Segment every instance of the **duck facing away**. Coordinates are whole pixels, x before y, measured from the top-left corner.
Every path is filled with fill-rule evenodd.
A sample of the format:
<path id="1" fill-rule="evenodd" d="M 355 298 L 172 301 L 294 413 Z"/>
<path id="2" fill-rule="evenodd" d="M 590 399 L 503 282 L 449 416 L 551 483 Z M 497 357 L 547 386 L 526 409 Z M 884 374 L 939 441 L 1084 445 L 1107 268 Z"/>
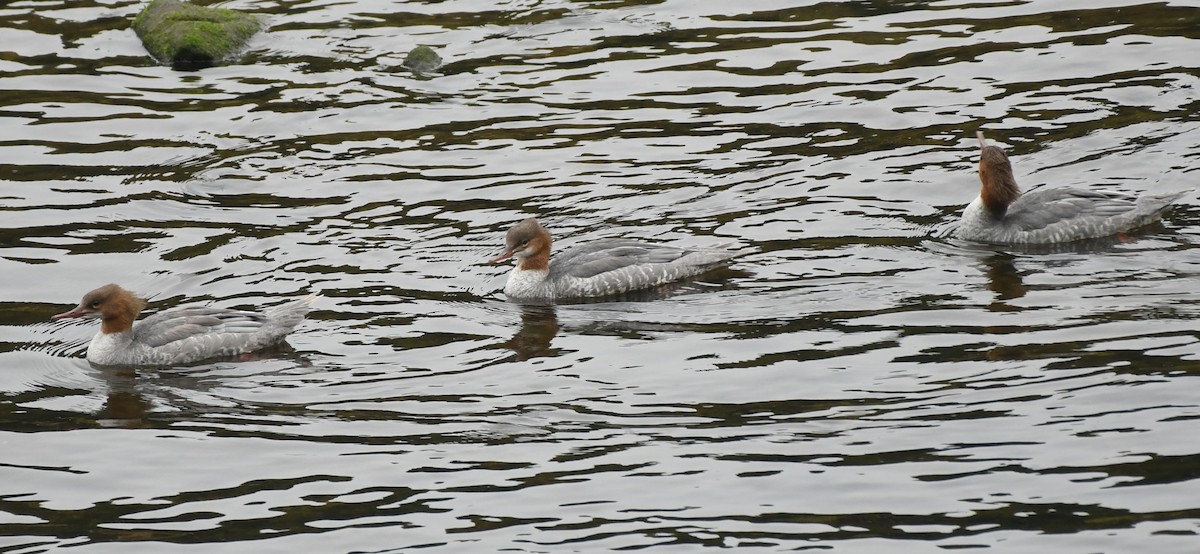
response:
<path id="1" fill-rule="evenodd" d="M 696 275 L 723 265 L 742 252 L 723 247 L 686 248 L 650 243 L 629 239 L 603 239 L 575 246 L 550 259 L 552 240 L 550 234 L 532 217 L 518 223 L 507 232 L 505 250 L 492 261 L 492 264 L 515 256 L 516 262 L 503 291 L 511 299 L 549 300 L 606 296 L 652 287 Z"/>
<path id="2" fill-rule="evenodd" d="M 164 310 L 135 323 L 135 319 L 146 303 L 116 284 L 109 284 L 87 293 L 75 309 L 52 316 L 54 320 L 89 316 L 101 320 L 100 332 L 94 336 L 87 350 L 87 360 L 98 365 L 136 366 L 185 364 L 210 358 L 229 356 L 252 352 L 279 342 L 302 321 L 317 296 L 312 295 L 262 313 L 201 306 L 186 306 Z"/>
<path id="3" fill-rule="evenodd" d="M 1187 192 L 1136 197 L 1120 193 L 1061 187 L 1045 187 L 1021 194 L 1014 177 L 1011 165 L 1005 153 L 998 146 L 987 146 L 982 132 L 976 132 L 981 148 L 979 168 L 981 187 L 979 196 L 965 208 L 957 232 L 960 238 L 984 242 L 1008 244 L 1039 244 L 1062 243 L 1110 236 L 1146 225 L 1158 220 L 1174 201 Z"/>

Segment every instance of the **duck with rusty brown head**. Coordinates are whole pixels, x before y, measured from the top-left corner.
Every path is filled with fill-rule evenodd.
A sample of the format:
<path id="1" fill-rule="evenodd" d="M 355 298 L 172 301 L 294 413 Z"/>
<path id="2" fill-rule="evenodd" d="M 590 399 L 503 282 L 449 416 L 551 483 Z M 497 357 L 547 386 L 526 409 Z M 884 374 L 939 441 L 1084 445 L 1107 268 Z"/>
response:
<path id="1" fill-rule="evenodd" d="M 87 293 L 76 307 L 51 319 L 92 318 L 101 320 L 100 331 L 94 336 L 87 350 L 87 360 L 98 365 L 123 366 L 171 365 L 190 363 L 210 358 L 250 353 L 281 341 L 303 320 L 311 305 L 318 297 L 313 295 L 261 312 L 192 305 L 163 310 L 139 321 L 134 321 L 145 305 L 144 300 L 115 284 L 108 284 Z"/>
<path id="2" fill-rule="evenodd" d="M 514 257 L 516 262 L 503 290 L 510 299 L 545 301 L 601 297 L 644 289 L 697 275 L 726 264 L 733 258 L 746 252 L 726 245 L 707 247 L 683 247 L 621 238 L 596 240 L 582 243 L 566 249 L 551 260 L 551 234 L 532 217 L 518 223 L 507 232 L 504 252 L 493 259 L 493 263 Z"/>
<path id="3" fill-rule="evenodd" d="M 1064 187 L 1042 187 L 1022 194 L 1016 182 L 1010 161 L 1001 148 L 987 145 L 981 130 L 977 135 L 981 149 L 979 172 L 981 187 L 979 196 L 965 208 L 956 235 L 962 239 L 1001 244 L 1042 244 L 1063 243 L 1111 236 L 1153 223 L 1179 198 L 1189 191 L 1184 191 L 1166 194 L 1134 196 L 1118 192 Z"/>

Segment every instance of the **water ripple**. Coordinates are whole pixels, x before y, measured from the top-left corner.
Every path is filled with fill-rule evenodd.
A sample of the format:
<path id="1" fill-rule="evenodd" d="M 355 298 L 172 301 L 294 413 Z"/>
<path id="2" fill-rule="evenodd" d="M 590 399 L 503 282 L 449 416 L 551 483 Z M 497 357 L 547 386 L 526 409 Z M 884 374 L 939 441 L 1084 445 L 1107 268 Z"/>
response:
<path id="1" fill-rule="evenodd" d="M 1008 150 L 1021 186 L 1096 186 L 1136 193 L 1185 191 L 1197 169 L 1197 5 L 1108 0 L 1082 7 L 1037 0 L 984 4 L 945 2 L 613 2 L 247 2 L 233 7 L 263 15 L 267 28 L 233 64 L 183 73 L 151 63 L 128 24 L 141 2 L 50 2 L 5 6 L 0 27 L 0 265 L 5 318 L 0 327 L 0 550 L 160 551 L 163 544 L 220 545 L 221 551 L 591 550 L 704 547 L 928 552 L 999 547 L 1012 552 L 1191 551 L 1197 531 L 1197 453 L 1186 437 L 1200 410 L 1188 380 L 1197 374 L 1197 196 L 1187 194 L 1162 223 L 1123 237 L 1055 247 L 1007 248 L 967 243 L 952 237 L 958 211 L 976 195 L 977 128 Z M 82 358 L 96 322 L 47 322 L 96 285 L 116 281 L 151 298 L 152 311 L 193 300 L 224 306 L 265 306 L 316 291 L 324 298 L 287 344 L 252 359 L 139 370 L 92 367 Z M 618 236 L 694 245 L 733 241 L 752 251 L 727 270 L 641 294 L 554 306 L 508 303 L 501 292 L 509 265 L 490 264 L 513 221 L 540 217 L 561 246 Z M 418 76 L 399 66 L 418 43 L 434 47 L 447 64 Z"/>

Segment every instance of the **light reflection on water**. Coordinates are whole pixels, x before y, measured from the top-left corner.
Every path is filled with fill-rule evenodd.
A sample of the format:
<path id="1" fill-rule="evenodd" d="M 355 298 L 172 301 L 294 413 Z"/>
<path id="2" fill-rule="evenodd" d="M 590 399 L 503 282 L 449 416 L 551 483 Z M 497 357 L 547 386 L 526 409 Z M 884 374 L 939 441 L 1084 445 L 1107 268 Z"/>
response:
<path id="1" fill-rule="evenodd" d="M 758 2 L 692 2 L 231 3 L 269 16 L 269 28 L 239 63 L 186 74 L 150 64 L 126 24 L 140 3 L 41 3 L 3 7 L 0 42 L 0 284 L 0 551 L 33 552 L 70 544 L 94 552 L 218 547 L 223 551 L 589 550 L 722 547 L 910 552 L 997 548 L 1012 552 L 1193 551 L 1199 513 L 1193 424 L 1200 411 L 1188 378 L 1197 373 L 1197 197 L 1188 195 L 1163 223 L 1124 240 L 1035 249 L 995 248 L 950 239 L 956 213 L 975 195 L 976 128 L 1007 148 L 1022 186 L 1101 185 L 1138 194 L 1196 187 L 1198 3 L 1102 3 Z M 151 297 L 154 310 L 192 300 L 226 306 L 270 305 L 313 291 L 325 297 L 289 344 L 252 360 L 138 371 L 91 367 L 82 359 L 93 325 L 46 321 L 89 289 L 112 280 Z M 696 245 L 735 240 L 756 250 L 730 269 L 642 295 L 555 306 L 511 304 L 500 293 L 509 266 L 488 264 L 513 221 L 539 216 L 561 245 L 623 235 Z M 395 68 L 415 44 L 433 45 L 448 63 L 439 74 L 419 76 Z"/>

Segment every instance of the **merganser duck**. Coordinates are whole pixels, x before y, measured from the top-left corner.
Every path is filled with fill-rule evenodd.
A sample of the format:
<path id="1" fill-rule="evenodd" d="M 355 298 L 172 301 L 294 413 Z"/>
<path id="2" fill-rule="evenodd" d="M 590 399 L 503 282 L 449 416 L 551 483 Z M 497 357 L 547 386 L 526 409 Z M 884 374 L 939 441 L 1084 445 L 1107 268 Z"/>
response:
<path id="1" fill-rule="evenodd" d="M 628 239 L 604 239 L 576 246 L 561 253 L 551 262 L 550 257 L 552 240 L 550 234 L 532 217 L 518 223 L 507 232 L 505 250 L 490 262 L 495 263 L 514 256 L 517 261 L 504 287 L 505 294 L 512 299 L 547 300 L 607 296 L 651 287 L 699 274 L 724 264 L 729 260 L 742 253 L 725 247 L 685 248 L 649 243 Z"/>
<path id="2" fill-rule="evenodd" d="M 255 351 L 280 341 L 302 321 L 317 296 L 311 295 L 303 299 L 282 305 L 264 313 L 200 306 L 188 306 L 164 310 L 135 323 L 136 318 L 146 302 L 116 284 L 108 284 L 86 294 L 79 305 L 72 310 L 52 316 L 53 320 L 81 317 L 93 317 L 101 320 L 101 328 L 89 344 L 86 357 L 89 362 L 100 365 L 137 366 L 185 364 L 209 358 L 236 355 Z"/>
<path id="3" fill-rule="evenodd" d="M 1188 191 L 1136 197 L 1120 193 L 1071 188 L 1039 188 L 1022 195 L 1017 185 L 1009 159 L 999 147 L 987 145 L 981 130 L 977 134 L 981 149 L 979 168 L 981 187 L 979 196 L 965 208 L 956 234 L 963 239 L 1004 244 L 1038 244 L 1061 243 L 1110 236 L 1155 222 L 1172 203 Z"/>

